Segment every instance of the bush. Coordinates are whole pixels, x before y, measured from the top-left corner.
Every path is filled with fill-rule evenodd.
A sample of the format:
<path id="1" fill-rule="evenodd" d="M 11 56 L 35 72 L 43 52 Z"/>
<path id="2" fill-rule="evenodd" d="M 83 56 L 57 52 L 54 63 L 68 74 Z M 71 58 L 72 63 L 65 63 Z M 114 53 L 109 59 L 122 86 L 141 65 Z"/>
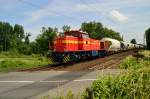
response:
<path id="1" fill-rule="evenodd" d="M 3 71 L 8 70 L 6 71 L 15 70 L 17 68 L 26 66 L 28 64 L 26 64 L 22 61 L 15 61 L 17 60 L 13 61 L 9 59 L 6 59 L 0 62 L 0 68 L 1 70 L 0 71 Z"/>
<path id="2" fill-rule="evenodd" d="M 136 58 L 129 56 L 131 57 L 128 57 L 124 60 L 123 61 L 119 66 L 121 69 L 136 69 L 141 67 L 140 63 L 137 62 Z"/>
<path id="3" fill-rule="evenodd" d="M 146 69 L 133 70 L 126 73 L 128 74 L 119 75 L 114 77 L 113 75 L 111 78 L 111 76 L 103 78 L 103 79 L 96 81 L 93 83 L 92 88 L 94 95 L 95 98 L 98 99 L 150 99 L 150 69 L 148 68 L 144 68 Z"/>
<path id="4" fill-rule="evenodd" d="M 0 62 L 0 72 L 3 71 L 12 71 L 18 69 L 32 68 L 41 66 L 45 66 L 49 64 L 49 60 L 47 58 L 40 55 L 36 55 L 34 54 L 29 56 L 25 55 L 17 54 L 12 55 L 9 53 L 2 53 L 4 54 L 0 54 L 0 59 L 1 57 Z"/>
<path id="5" fill-rule="evenodd" d="M 138 68 L 141 68 L 146 66 L 150 66 L 150 57 L 147 56 L 147 57 L 145 57 L 142 59 L 139 60 L 139 62 L 137 62 L 136 58 L 133 57 L 132 56 L 127 57 L 125 60 L 123 60 L 123 62 L 119 65 L 119 68 L 121 68 L 121 69 L 138 69 Z M 145 55 L 146 56 L 146 55 Z"/>

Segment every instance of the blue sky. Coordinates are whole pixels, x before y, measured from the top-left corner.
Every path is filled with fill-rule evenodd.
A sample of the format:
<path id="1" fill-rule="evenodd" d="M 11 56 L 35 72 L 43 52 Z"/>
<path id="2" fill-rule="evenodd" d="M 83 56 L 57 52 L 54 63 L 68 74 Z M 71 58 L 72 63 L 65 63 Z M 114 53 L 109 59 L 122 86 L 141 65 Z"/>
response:
<path id="1" fill-rule="evenodd" d="M 124 37 L 125 41 L 129 41 L 133 38 L 136 38 L 138 43 L 143 43 L 143 38 L 144 32 L 149 26 L 150 28 L 150 0 L 0 0 L 0 21 L 4 21 L 9 22 L 14 25 L 15 23 L 20 24 L 24 26 L 26 32 L 31 32 L 31 40 L 33 41 L 40 32 L 42 26 L 58 27 L 60 32 L 63 25 L 69 25 L 74 29 L 79 29 L 80 26 L 82 22 L 88 21 L 97 21 L 102 22 L 104 26 L 111 28 L 116 31 L 120 32 Z"/>

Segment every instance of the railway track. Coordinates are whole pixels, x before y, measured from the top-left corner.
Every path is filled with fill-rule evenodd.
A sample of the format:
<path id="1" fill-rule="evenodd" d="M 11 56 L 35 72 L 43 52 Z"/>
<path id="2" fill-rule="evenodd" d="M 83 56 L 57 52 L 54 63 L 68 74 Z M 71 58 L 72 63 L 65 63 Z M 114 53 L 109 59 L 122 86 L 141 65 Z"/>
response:
<path id="1" fill-rule="evenodd" d="M 19 70 L 17 71 L 26 71 L 30 72 L 37 71 L 73 71 L 88 70 L 86 71 L 99 70 L 108 68 L 110 69 L 117 68 L 117 65 L 119 65 L 123 59 L 129 55 L 132 55 L 133 53 L 133 51 L 126 51 L 128 52 L 124 52 L 116 54 L 115 54 L 102 58 L 100 58 L 88 61 L 80 62 L 72 65 L 68 65 L 52 66 L 45 66 L 34 68 L 25 69 Z"/>

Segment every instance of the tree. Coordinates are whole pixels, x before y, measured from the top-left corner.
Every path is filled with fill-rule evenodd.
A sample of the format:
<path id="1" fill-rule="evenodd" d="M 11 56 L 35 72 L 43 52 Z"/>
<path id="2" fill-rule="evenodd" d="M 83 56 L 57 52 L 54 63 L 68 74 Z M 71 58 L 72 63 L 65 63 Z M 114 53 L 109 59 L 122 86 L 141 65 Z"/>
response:
<path id="1" fill-rule="evenodd" d="M 5 22 L 0 22 L 0 50 L 7 51 L 11 48 L 11 43 L 13 32 L 13 28 L 9 23 Z"/>
<path id="2" fill-rule="evenodd" d="M 87 22 L 89 23 L 86 22 L 82 23 L 81 26 L 81 30 L 87 32 L 88 33 L 90 38 L 98 39 L 102 39 L 104 37 L 108 37 L 120 40 L 121 42 L 122 40 L 122 39 L 120 35 L 120 33 L 114 31 L 114 30 L 106 28 L 107 27 L 103 27 L 103 24 L 99 22 L 91 21 L 93 22 Z"/>
<path id="3" fill-rule="evenodd" d="M 62 27 L 63 31 L 63 32 L 70 31 L 71 27 L 69 25 L 65 25 Z"/>
<path id="4" fill-rule="evenodd" d="M 16 24 L 15 24 L 13 29 L 13 33 L 12 38 L 13 36 L 12 41 L 12 45 L 11 43 L 12 49 L 16 50 L 15 49 L 19 52 L 22 53 L 20 50 L 24 49 L 22 50 L 26 49 L 24 47 L 23 40 L 25 36 L 24 29 L 22 25 Z"/>
<path id="5" fill-rule="evenodd" d="M 23 26 L 19 25 L 20 24 L 16 24 L 13 26 L 11 25 L 7 22 L 0 22 L 0 51 L 8 51 L 13 50 L 13 51 L 15 50 L 16 51 L 21 49 L 19 47 L 22 45 L 24 37 L 24 31 Z"/>
<path id="6" fill-rule="evenodd" d="M 150 28 L 149 28 L 145 31 L 146 41 L 147 49 L 149 49 L 150 51 Z"/>
<path id="7" fill-rule="evenodd" d="M 136 42 L 137 44 L 136 39 L 132 39 L 130 43 L 136 44 Z"/>
<path id="8" fill-rule="evenodd" d="M 31 33 L 26 33 L 25 38 L 25 43 L 28 44 L 30 43 L 29 36 L 31 36 Z"/>
<path id="9" fill-rule="evenodd" d="M 99 22 L 92 21 L 94 22 L 85 23 L 87 22 L 82 23 L 81 26 L 81 30 L 87 32 L 88 33 L 90 38 L 98 39 L 102 38 L 102 34 L 101 36 L 103 29 L 103 25 Z"/>
<path id="10" fill-rule="evenodd" d="M 21 41 L 24 37 L 24 31 L 23 26 L 16 24 L 15 23 L 13 34 L 14 32 L 14 34 L 18 39 L 19 40 Z"/>
<path id="11" fill-rule="evenodd" d="M 57 32 L 58 32 L 58 29 L 57 28 L 53 28 L 49 27 L 47 28 L 43 27 L 42 30 L 42 34 L 39 35 L 36 39 L 36 44 L 38 48 L 38 53 L 40 53 L 45 54 L 49 49 L 49 45 L 52 46 L 53 44 L 53 42 Z"/>

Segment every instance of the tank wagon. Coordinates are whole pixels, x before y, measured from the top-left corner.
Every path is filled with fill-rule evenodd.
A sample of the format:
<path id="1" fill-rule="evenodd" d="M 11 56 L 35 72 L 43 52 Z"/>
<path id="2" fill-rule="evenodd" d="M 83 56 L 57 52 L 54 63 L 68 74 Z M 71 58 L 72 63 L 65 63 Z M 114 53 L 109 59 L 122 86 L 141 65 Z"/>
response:
<path id="1" fill-rule="evenodd" d="M 62 35 L 60 35 L 55 38 L 53 46 L 48 46 L 51 48 L 53 48 L 49 59 L 50 59 L 52 63 L 63 63 L 74 62 L 87 59 L 91 59 L 97 57 L 103 57 L 108 55 L 109 54 L 115 53 L 132 49 L 137 48 L 138 48 L 138 45 L 134 46 L 134 44 L 123 42 L 123 41 L 121 42 L 115 39 L 108 38 L 104 38 L 100 40 L 96 40 L 89 37 L 88 33 L 76 30 L 74 30 L 66 32 Z"/>
<path id="2" fill-rule="evenodd" d="M 129 49 L 129 44 L 127 42 L 121 41 L 119 42 L 121 42 L 122 50 L 123 51 L 125 51 Z"/>
<path id="3" fill-rule="evenodd" d="M 107 54 L 110 54 L 118 52 L 122 49 L 122 45 L 120 44 L 123 44 L 119 41 L 115 39 L 108 38 L 105 38 L 101 39 L 102 41 L 107 42 L 109 46 L 108 45 Z"/>

